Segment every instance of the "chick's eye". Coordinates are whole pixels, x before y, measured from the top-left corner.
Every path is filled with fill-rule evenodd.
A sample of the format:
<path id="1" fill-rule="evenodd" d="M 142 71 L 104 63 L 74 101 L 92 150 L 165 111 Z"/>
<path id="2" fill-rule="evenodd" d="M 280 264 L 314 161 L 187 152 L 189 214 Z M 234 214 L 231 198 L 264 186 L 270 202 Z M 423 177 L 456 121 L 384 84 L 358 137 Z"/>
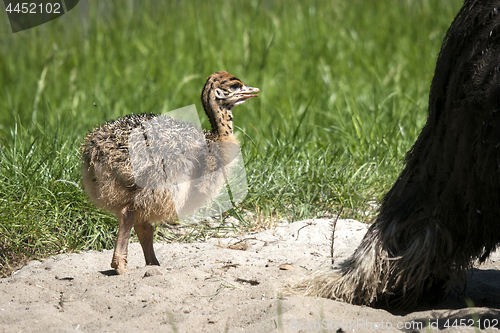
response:
<path id="1" fill-rule="evenodd" d="M 241 88 L 241 85 L 239 84 L 232 84 L 230 87 L 230 89 L 234 91 L 235 90 L 237 90 Z"/>

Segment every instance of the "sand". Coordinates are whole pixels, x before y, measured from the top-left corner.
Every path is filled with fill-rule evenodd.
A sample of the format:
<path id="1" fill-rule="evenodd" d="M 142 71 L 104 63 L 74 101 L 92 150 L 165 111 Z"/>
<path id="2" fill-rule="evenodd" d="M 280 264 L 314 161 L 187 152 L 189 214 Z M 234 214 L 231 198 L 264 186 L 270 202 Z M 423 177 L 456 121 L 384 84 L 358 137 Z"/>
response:
<path id="1" fill-rule="evenodd" d="M 260 332 L 420 332 L 473 331 L 472 321 L 480 322 L 483 327 L 500 328 L 500 253 L 494 253 L 486 263 L 476 267 L 464 293 L 454 293 L 432 308 L 422 308 L 409 313 L 392 313 L 385 310 L 347 304 L 337 301 L 299 295 L 284 295 L 279 291 L 291 282 L 296 281 L 321 265 L 330 262 L 331 220 L 308 220 L 287 224 L 280 224 L 276 229 L 234 237 L 208 239 L 202 243 L 176 244 L 156 243 L 155 250 L 161 266 L 145 266 L 140 244 L 131 243 L 129 249 L 129 273 L 119 276 L 109 269 L 113 251 L 91 251 L 57 255 L 41 261 L 32 261 L 8 277 L 0 280 L 0 332 Z M 351 254 L 367 230 L 366 224 L 351 220 L 338 220 L 335 236 L 334 260 L 337 264 Z M 465 298 L 472 300 L 473 307 L 468 307 Z"/>

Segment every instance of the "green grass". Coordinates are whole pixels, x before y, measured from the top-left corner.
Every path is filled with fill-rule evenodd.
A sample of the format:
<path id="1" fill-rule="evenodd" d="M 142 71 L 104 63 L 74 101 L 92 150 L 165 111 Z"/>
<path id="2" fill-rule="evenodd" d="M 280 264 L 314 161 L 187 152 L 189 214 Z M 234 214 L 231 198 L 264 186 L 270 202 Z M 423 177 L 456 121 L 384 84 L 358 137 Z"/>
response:
<path id="1" fill-rule="evenodd" d="M 247 227 L 265 224 L 277 218 L 291 221 L 334 215 L 343 207 L 343 216 L 369 221 L 373 216 L 372 202 L 380 200 L 396 178 L 403 165 L 404 154 L 412 145 L 425 122 L 429 87 L 442 38 L 461 4 L 461 0 L 404 0 L 228 1 L 116 1 L 81 3 L 67 15 L 36 28 L 13 34 L 6 19 L 0 23 L 0 271 L 5 272 L 21 258 L 85 249 L 112 248 L 116 230 L 116 218 L 92 206 L 82 190 L 78 149 L 83 136 L 94 127 L 108 120 L 131 113 L 153 112 L 162 113 L 194 103 L 206 128 L 209 124 L 202 111 L 199 95 L 207 75 L 224 69 L 261 90 L 260 96 L 235 109 L 235 123 L 245 159 L 249 190 L 246 200 L 229 214 L 242 220 Z M 187 241 L 185 236 L 175 237 L 162 228 L 161 235 Z M 198 234 L 207 235 L 211 230 L 197 230 Z"/>

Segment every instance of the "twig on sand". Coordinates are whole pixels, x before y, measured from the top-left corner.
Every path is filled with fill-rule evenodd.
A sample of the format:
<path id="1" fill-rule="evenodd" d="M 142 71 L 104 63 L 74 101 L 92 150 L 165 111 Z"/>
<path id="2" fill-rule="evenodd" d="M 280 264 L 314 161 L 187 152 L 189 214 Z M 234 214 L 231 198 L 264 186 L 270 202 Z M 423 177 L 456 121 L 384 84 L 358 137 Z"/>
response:
<path id="1" fill-rule="evenodd" d="M 337 220 L 338 220 L 344 208 L 343 205 L 336 217 L 332 222 L 332 229 L 331 244 L 330 253 L 332 262 L 332 266 L 334 263 L 334 256 L 333 258 L 334 252 L 334 238 L 336 227 Z"/>

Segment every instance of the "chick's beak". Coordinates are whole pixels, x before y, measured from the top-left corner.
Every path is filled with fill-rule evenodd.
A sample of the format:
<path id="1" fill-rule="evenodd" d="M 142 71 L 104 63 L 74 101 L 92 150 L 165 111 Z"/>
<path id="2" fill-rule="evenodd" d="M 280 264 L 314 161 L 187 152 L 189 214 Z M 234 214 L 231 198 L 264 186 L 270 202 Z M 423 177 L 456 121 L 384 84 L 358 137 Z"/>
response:
<path id="1" fill-rule="evenodd" d="M 240 104 L 244 102 L 248 99 L 254 97 L 258 97 L 258 95 L 253 93 L 258 93 L 260 90 L 257 88 L 252 87 L 244 85 L 239 92 L 238 90 L 237 97 L 237 103 Z"/>

